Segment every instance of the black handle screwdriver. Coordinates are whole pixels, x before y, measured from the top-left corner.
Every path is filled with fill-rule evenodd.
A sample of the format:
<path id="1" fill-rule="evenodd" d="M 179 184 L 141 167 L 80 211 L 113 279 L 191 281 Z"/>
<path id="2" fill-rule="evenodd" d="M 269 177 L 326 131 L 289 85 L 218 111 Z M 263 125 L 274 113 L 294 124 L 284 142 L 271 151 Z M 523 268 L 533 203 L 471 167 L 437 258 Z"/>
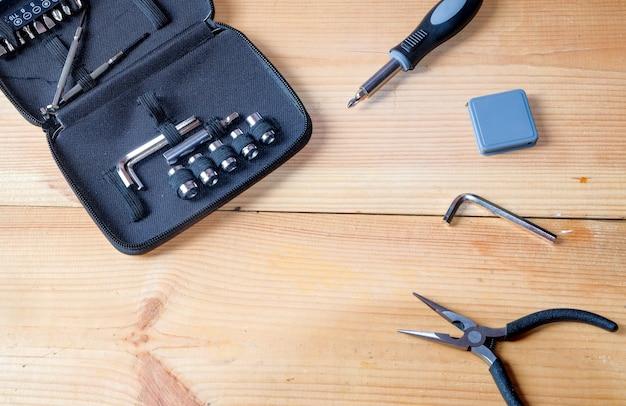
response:
<path id="1" fill-rule="evenodd" d="M 461 31 L 476 15 L 482 4 L 482 0 L 442 0 L 428 13 L 414 31 L 403 41 L 390 51 L 390 61 L 360 87 L 354 98 L 348 103 L 348 107 L 353 107 L 361 101 L 374 93 L 401 69 L 405 71 L 413 70 L 422 58 L 435 48 Z"/>

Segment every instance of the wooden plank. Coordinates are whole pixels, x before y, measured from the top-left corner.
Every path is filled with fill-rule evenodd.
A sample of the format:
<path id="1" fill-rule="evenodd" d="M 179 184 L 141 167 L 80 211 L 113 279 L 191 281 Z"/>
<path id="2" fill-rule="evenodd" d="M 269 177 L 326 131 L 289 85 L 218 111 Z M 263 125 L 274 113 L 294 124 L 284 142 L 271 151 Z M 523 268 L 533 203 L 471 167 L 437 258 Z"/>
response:
<path id="1" fill-rule="evenodd" d="M 460 218 L 450 227 L 435 217 L 218 212 L 155 252 L 141 257 L 122 256 L 109 247 L 80 208 L 0 209 L 0 245 L 4 253 L 1 277 L 0 395 L 8 404 L 87 404 L 284 405 L 333 404 L 431 405 L 456 403 L 483 405 L 502 405 L 485 363 L 468 353 L 395 333 L 398 327 L 455 333 L 455 329 L 410 295 L 415 290 L 484 324 L 498 327 L 530 312 L 553 307 L 572 307 L 595 311 L 624 325 L 626 223 L 610 221 L 542 220 L 541 225 L 558 233 L 560 241 L 554 246 L 500 219 Z M 515 382 L 528 404 L 621 404 L 625 398 L 626 358 L 622 331 L 613 334 L 585 325 L 564 323 L 544 327 L 516 342 L 502 344 L 497 349 L 514 376 Z"/>

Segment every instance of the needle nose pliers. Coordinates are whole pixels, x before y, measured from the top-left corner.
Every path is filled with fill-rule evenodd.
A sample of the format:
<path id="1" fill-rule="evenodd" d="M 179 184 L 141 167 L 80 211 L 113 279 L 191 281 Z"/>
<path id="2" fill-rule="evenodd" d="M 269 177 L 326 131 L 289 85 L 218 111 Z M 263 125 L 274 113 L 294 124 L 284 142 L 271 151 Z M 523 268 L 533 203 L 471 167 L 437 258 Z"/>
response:
<path id="1" fill-rule="evenodd" d="M 542 325 L 555 322 L 580 322 L 599 327 L 610 332 L 618 331 L 618 326 L 615 322 L 596 314 L 581 310 L 573 309 L 552 309 L 536 312 L 509 323 L 504 328 L 494 328 L 479 326 L 472 320 L 448 309 L 414 292 L 414 295 L 445 319 L 464 332 L 461 338 L 454 338 L 447 334 L 406 330 L 399 330 L 399 332 L 423 338 L 470 351 L 484 360 L 489 366 L 489 370 L 499 390 L 508 406 L 523 406 L 522 402 L 505 370 L 503 363 L 494 353 L 496 342 L 512 339 Z"/>

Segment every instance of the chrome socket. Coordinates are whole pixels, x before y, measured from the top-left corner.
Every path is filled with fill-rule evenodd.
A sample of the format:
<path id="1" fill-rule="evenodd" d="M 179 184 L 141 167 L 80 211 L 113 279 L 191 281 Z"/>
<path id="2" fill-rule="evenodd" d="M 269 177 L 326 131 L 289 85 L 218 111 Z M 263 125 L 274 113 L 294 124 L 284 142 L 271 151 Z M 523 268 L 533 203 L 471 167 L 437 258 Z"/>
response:
<path id="1" fill-rule="evenodd" d="M 188 167 L 200 181 L 204 185 L 210 187 L 214 186 L 218 183 L 219 179 L 219 174 L 215 169 L 211 161 L 202 154 L 198 153 L 188 159 Z"/>
<path id="2" fill-rule="evenodd" d="M 235 150 L 248 161 L 255 159 L 258 156 L 259 152 L 258 148 L 251 138 L 252 137 L 247 136 L 241 129 L 236 129 L 229 134 L 232 140 L 232 145 Z"/>
<path id="3" fill-rule="evenodd" d="M 219 166 L 222 170 L 226 172 L 230 172 L 234 171 L 237 167 L 237 161 L 232 155 L 229 147 L 224 144 L 221 140 L 217 140 L 210 144 L 208 148 L 210 152 L 210 156 L 217 166 Z"/>
<path id="4" fill-rule="evenodd" d="M 181 165 L 178 165 L 171 168 L 168 173 L 171 186 L 176 190 L 178 197 L 184 200 L 191 200 L 198 196 L 199 192 L 199 187 L 193 179 L 193 173 Z"/>
<path id="5" fill-rule="evenodd" d="M 270 127 L 267 120 L 262 117 L 258 112 L 256 112 L 246 118 L 246 121 L 250 127 L 253 138 L 265 145 L 270 145 L 275 141 L 276 137 L 276 130 Z M 259 125 L 263 125 L 261 132 L 259 134 L 257 126 L 261 126 Z"/>

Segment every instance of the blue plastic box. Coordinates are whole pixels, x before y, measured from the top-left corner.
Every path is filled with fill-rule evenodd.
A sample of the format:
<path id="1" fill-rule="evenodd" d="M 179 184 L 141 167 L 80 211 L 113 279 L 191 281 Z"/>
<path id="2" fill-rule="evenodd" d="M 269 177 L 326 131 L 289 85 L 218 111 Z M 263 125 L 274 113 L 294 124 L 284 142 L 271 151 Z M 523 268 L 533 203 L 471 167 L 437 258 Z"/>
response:
<path id="1" fill-rule="evenodd" d="M 484 155 L 490 155 L 517 150 L 534 146 L 538 139 L 538 135 L 526 94 L 522 89 L 473 98 L 468 103 L 468 108 L 480 153 Z"/>

